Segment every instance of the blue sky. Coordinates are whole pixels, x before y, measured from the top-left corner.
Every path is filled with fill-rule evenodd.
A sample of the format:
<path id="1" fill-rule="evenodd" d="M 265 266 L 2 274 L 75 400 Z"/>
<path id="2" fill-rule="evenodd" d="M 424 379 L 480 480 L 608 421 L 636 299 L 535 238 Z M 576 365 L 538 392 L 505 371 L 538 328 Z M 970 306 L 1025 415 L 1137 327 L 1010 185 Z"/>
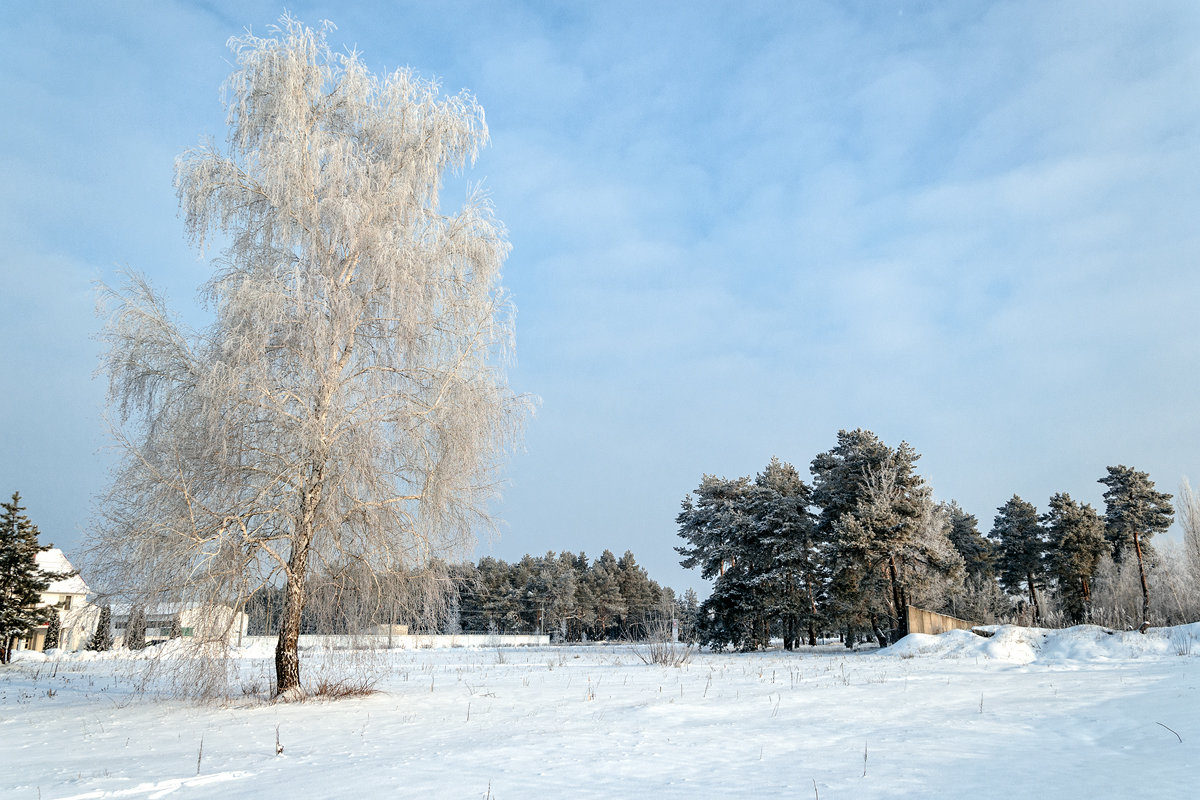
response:
<path id="1" fill-rule="evenodd" d="M 519 308 L 515 388 L 543 398 L 498 511 L 507 523 L 501 538 L 480 551 L 510 559 L 551 549 L 633 551 L 656 579 L 681 589 L 701 581 L 677 566 L 674 515 L 702 474 L 751 475 L 775 455 L 802 468 L 844 428 L 869 427 L 891 444 L 908 439 L 939 499 L 956 499 L 988 529 L 996 508 L 1015 492 L 1041 507 L 1058 490 L 1100 506 L 1105 465 L 1123 463 L 1145 470 L 1168 492 L 1186 475 L 1200 480 L 1200 272 L 1200 5 L 1193 2 L 879 2 L 856 3 L 289 3 L 288 10 L 308 24 L 331 18 L 334 44 L 357 47 L 377 72 L 408 65 L 453 91 L 468 88 L 485 107 L 493 141 L 468 177 L 485 183 L 514 245 L 504 276 Z M 284 9 L 264 2 L 12 3 L 0 7 L 0 286 L 0 494 L 20 489 L 45 539 L 78 548 L 108 469 L 92 285 L 126 267 L 148 273 L 189 323 L 205 323 L 194 291 L 209 272 L 185 241 L 171 184 L 174 157 L 205 135 L 224 136 L 219 87 L 231 69 L 226 40 L 247 27 L 262 33 Z"/>

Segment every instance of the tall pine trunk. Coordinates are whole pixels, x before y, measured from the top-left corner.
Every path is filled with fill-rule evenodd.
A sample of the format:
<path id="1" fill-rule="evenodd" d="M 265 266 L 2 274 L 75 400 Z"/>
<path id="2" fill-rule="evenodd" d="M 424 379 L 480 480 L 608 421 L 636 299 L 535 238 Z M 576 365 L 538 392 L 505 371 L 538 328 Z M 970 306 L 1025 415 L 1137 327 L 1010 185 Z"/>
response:
<path id="1" fill-rule="evenodd" d="M 817 643 L 815 620 L 817 616 L 817 609 L 814 595 L 812 589 L 812 584 L 811 580 L 807 582 L 807 591 L 809 603 L 810 615 L 808 621 L 808 625 L 809 645 L 815 647 Z"/>
<path id="2" fill-rule="evenodd" d="M 907 626 L 906 600 L 898 576 L 894 553 L 889 555 L 888 566 L 889 578 L 891 583 L 892 597 L 895 624 L 892 633 L 892 642 L 897 641 L 908 633 Z"/>
<path id="3" fill-rule="evenodd" d="M 1136 530 L 1133 536 L 1136 554 L 1138 561 L 1140 583 L 1143 597 L 1142 614 L 1142 622 L 1138 630 L 1144 634 L 1150 626 L 1149 620 L 1150 612 L 1150 605 L 1147 578 L 1144 567 L 1142 550 L 1140 546 L 1140 538 Z"/>

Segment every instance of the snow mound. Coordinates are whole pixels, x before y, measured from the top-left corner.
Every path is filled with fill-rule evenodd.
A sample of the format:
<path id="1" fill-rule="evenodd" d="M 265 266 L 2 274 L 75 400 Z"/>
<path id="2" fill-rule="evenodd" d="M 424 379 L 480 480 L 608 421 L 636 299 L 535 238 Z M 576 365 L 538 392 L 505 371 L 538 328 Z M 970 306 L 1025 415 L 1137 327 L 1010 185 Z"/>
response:
<path id="1" fill-rule="evenodd" d="M 893 645 L 877 652 L 881 655 L 905 658 L 922 657 L 956 658 L 981 657 L 1018 664 L 1038 663 L 1061 664 L 1156 657 L 1200 655 L 1200 622 L 1187 625 L 1150 629 L 1145 635 L 1132 631 L 1120 632 L 1093 625 L 1082 625 L 1064 629 L 1030 628 L 1010 625 L 980 626 L 979 630 L 993 634 L 985 637 L 970 631 L 956 630 L 937 635 L 911 634 Z"/>

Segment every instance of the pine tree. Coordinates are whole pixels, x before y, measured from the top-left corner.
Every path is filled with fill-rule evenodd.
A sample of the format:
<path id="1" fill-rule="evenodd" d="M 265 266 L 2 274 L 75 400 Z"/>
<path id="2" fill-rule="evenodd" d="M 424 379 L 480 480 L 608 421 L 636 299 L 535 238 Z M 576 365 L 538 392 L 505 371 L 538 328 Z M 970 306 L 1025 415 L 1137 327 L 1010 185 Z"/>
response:
<path id="1" fill-rule="evenodd" d="M 686 497 L 676 521 L 688 545 L 675 549 L 686 558 L 680 563 L 688 568 L 700 567 L 705 578 L 715 579 L 714 593 L 700 606 L 699 637 L 706 644 L 719 647 L 731 645 L 743 650 L 767 647 L 773 633 L 782 635 L 786 649 L 795 648 L 805 627 L 810 641 L 815 641 L 825 583 L 809 507 L 811 491 L 792 466 L 775 458 L 754 478 L 723 479 L 705 475 L 696 491 Z"/>
<path id="2" fill-rule="evenodd" d="M 14 493 L 10 502 L 0 504 L 0 622 L 0 663 L 8 663 L 17 640 L 27 635 L 35 628 L 46 622 L 54 611 L 40 606 L 42 595 L 51 582 L 68 576 L 62 574 L 46 572 L 37 567 L 36 554 L 51 547 L 38 545 L 39 530 L 24 513 L 25 508 L 21 506 L 19 493 Z"/>
<path id="3" fill-rule="evenodd" d="M 763 551 L 751 510 L 752 485 L 748 478 L 727 479 L 705 474 L 698 489 L 684 498 L 681 511 L 676 520 L 680 536 L 688 544 L 674 548 L 684 557 L 680 563 L 686 568 L 700 568 L 702 577 L 714 580 L 713 592 L 700 606 L 698 638 L 702 644 L 718 648 L 731 645 L 741 650 L 753 650 L 769 644 L 769 622 L 765 599 L 758 582 L 763 562 Z"/>
<path id="4" fill-rule="evenodd" d="M 785 648 L 791 651 L 799 643 L 802 629 L 806 629 L 809 645 L 816 645 L 816 629 L 822 619 L 817 607 L 824 595 L 823 570 L 816 547 L 814 519 L 810 511 L 811 490 L 792 465 L 773 457 L 765 469 L 757 475 L 748 496 L 747 508 L 757 548 L 755 588 L 770 618 L 778 621 Z"/>
<path id="5" fill-rule="evenodd" d="M 860 429 L 838 432 L 838 446 L 814 458 L 811 468 L 814 480 L 812 501 L 818 507 L 817 534 L 828 550 L 827 558 L 832 572 L 830 588 L 835 611 L 848 630 L 847 640 L 853 639 L 853 627 L 868 624 L 881 646 L 906 635 L 909 594 L 910 559 L 919 551 L 914 547 L 929 489 L 914 468 L 920 456 L 906 441 L 893 450 L 870 431 Z"/>
<path id="6" fill-rule="evenodd" d="M 596 619 L 595 638 L 608 638 L 617 636 L 619 632 L 619 622 L 626 612 L 626 607 L 620 590 L 618 562 L 613 553 L 606 549 L 593 565 L 589 575 L 590 590 L 595 600 L 595 611 Z"/>
<path id="7" fill-rule="evenodd" d="M 1065 493 L 1057 493 L 1050 499 L 1048 512 L 1040 518 L 1048 538 L 1047 566 L 1050 573 L 1056 580 L 1059 594 L 1066 612 L 1074 621 L 1081 622 L 1088 620 L 1091 600 L 1091 583 L 1101 559 L 1108 551 L 1103 522 L 1091 505 L 1076 503 Z"/>
<path id="8" fill-rule="evenodd" d="M 948 536 L 955 549 L 962 557 L 968 578 L 975 579 L 993 580 L 995 576 L 995 564 L 996 554 L 994 545 L 978 531 L 978 522 L 975 516 L 967 513 L 954 500 L 944 506 L 950 525 Z"/>
<path id="9" fill-rule="evenodd" d="M 87 643 L 86 649 L 90 651 L 107 651 L 112 649 L 111 618 L 111 609 L 110 605 L 103 605 L 100 610 L 97 626 Z"/>
<path id="10" fill-rule="evenodd" d="M 957 609 L 965 591 L 966 572 L 964 559 L 949 538 L 952 525 L 945 505 L 933 502 L 931 489 L 923 487 L 913 495 L 918 512 L 915 534 L 900 552 L 901 573 L 909 604 L 941 613 L 958 614 Z"/>
<path id="11" fill-rule="evenodd" d="M 1173 521 L 1172 495 L 1156 491 L 1148 474 L 1122 465 L 1107 467 L 1108 475 L 1098 481 L 1108 487 L 1104 495 L 1106 506 L 1105 519 L 1106 535 L 1113 549 L 1114 558 L 1119 560 L 1125 551 L 1131 549 L 1136 554 L 1143 597 L 1143 618 L 1140 629 L 1143 633 L 1149 628 L 1150 603 L 1145 564 L 1148 541 L 1154 534 L 1167 530 Z"/>
<path id="12" fill-rule="evenodd" d="M 648 632 L 648 625 L 662 598 L 662 589 L 657 583 L 649 578 L 646 570 L 637 563 L 634 554 L 627 550 L 617 563 L 617 579 L 625 609 L 621 622 L 622 633 L 625 637 L 637 639 L 644 638 Z"/>
<path id="13" fill-rule="evenodd" d="M 1042 611 L 1036 588 L 1045 583 L 1044 572 L 1046 544 L 1044 532 L 1039 524 L 1037 511 L 1033 505 L 1015 495 L 999 509 L 989 536 L 999 544 L 1000 554 L 997 563 L 1001 585 L 1009 592 L 1018 593 L 1024 585 L 1032 603 L 1035 623 L 1042 619 Z"/>
<path id="14" fill-rule="evenodd" d="M 593 585 L 589 576 L 590 562 L 585 553 L 581 552 L 576 556 L 574 563 L 575 584 L 575 595 L 574 600 L 575 616 L 570 637 L 572 641 L 582 640 L 586 632 L 594 630 L 597 618 L 597 602 L 593 590 Z"/>
<path id="15" fill-rule="evenodd" d="M 43 645 L 43 650 L 57 649 L 60 645 L 61 631 L 61 621 L 56 609 L 51 609 L 51 613 L 48 620 L 47 630 Z"/>

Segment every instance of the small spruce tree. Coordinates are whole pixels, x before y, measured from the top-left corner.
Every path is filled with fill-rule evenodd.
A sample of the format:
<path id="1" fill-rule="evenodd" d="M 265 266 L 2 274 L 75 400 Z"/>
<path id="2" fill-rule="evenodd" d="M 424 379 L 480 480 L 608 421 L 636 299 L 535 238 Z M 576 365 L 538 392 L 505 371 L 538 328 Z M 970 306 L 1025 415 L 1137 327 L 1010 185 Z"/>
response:
<path id="1" fill-rule="evenodd" d="M 144 608 L 140 606 L 133 606 L 130 611 L 123 642 L 125 647 L 132 650 L 142 650 L 147 646 L 146 637 L 146 617 Z"/>
<path id="2" fill-rule="evenodd" d="M 47 630 L 43 645 L 43 650 L 57 649 L 60 645 L 61 631 L 61 621 L 56 609 L 51 609 L 52 612 L 49 617 Z"/>
<path id="3" fill-rule="evenodd" d="M 100 608 L 99 618 L 96 629 L 87 642 L 86 649 L 90 651 L 107 651 L 112 649 L 111 621 L 111 606 L 105 605 Z"/>

